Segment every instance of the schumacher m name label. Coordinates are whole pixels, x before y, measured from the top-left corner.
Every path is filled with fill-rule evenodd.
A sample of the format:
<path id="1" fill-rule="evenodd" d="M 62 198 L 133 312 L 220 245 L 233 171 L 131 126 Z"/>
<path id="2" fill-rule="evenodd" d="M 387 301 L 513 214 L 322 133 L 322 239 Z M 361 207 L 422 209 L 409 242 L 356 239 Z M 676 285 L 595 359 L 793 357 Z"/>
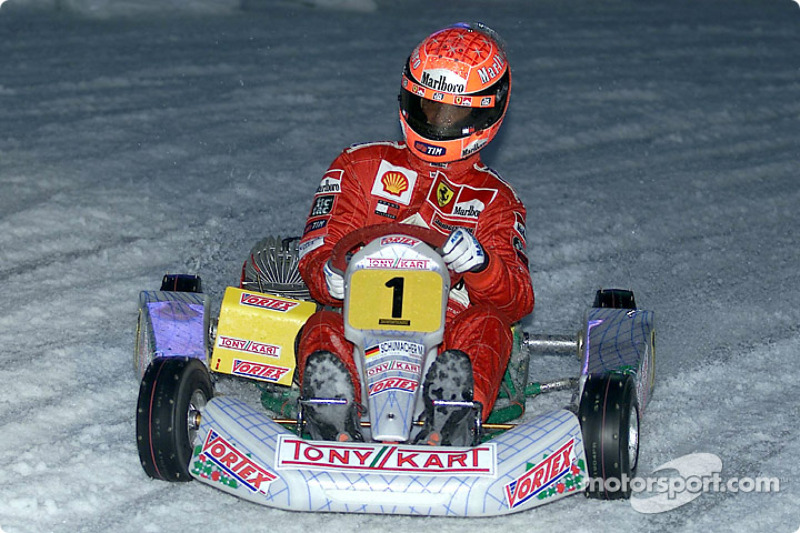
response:
<path id="1" fill-rule="evenodd" d="M 496 476 L 496 453 L 495 444 L 489 443 L 471 448 L 431 449 L 425 446 L 350 444 L 311 442 L 299 439 L 291 435 L 280 435 L 276 460 L 276 469 L 296 469 L 309 470 L 390 473 L 425 475 Z"/>
<path id="2" fill-rule="evenodd" d="M 505 492 L 509 508 L 514 508 L 535 497 L 544 490 L 563 477 L 570 471 L 574 455 L 574 439 L 571 439 L 556 451 L 528 470 L 520 477 L 505 486 Z"/>
<path id="3" fill-rule="evenodd" d="M 253 492 L 265 494 L 270 483 L 275 480 L 278 476 L 249 458 L 238 450 L 227 440 L 212 429 L 210 429 L 203 445 L 201 455 L 212 462 L 228 474 L 244 485 Z"/>
<path id="4" fill-rule="evenodd" d="M 383 341 L 377 345 L 373 345 L 365 350 L 365 355 L 367 359 L 377 356 L 399 356 L 404 355 L 420 361 L 425 353 L 425 345 L 409 341 L 397 340 Z"/>

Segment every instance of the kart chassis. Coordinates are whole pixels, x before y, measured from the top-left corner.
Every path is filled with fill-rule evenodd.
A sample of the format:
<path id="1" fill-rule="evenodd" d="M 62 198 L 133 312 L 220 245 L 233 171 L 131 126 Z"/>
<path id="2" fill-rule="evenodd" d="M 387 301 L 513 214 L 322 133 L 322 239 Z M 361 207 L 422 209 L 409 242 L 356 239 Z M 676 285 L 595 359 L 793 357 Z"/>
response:
<path id="1" fill-rule="evenodd" d="M 632 474 L 638 459 L 640 418 L 646 407 L 654 385 L 655 335 L 653 312 L 637 309 L 631 292 L 618 290 L 599 291 L 576 335 L 531 335 L 515 330 L 515 347 L 503 390 L 507 391 L 482 427 L 478 411 L 473 447 L 433 449 L 406 443 L 421 407 L 415 395 L 383 394 L 384 405 L 369 405 L 372 414 L 389 404 L 414 414 L 361 420 L 372 443 L 332 443 L 303 439 L 303 402 L 336 402 L 332 399 L 299 398 L 298 390 L 261 380 L 262 402 L 273 414 L 235 398 L 213 395 L 201 374 L 210 370 L 215 339 L 209 296 L 203 294 L 199 276 L 166 275 L 159 290 L 140 293 L 135 362 L 142 380 L 137 422 L 143 468 L 152 477 L 181 482 L 190 477 L 259 504 L 291 510 L 470 516 L 487 516 L 520 511 L 587 490 L 588 480 L 612 464 Z M 256 245 L 245 265 L 241 287 L 282 298 L 281 294 L 302 295 L 297 283 L 282 283 L 296 273 L 297 243 L 272 237 Z M 179 405 L 171 415 L 185 432 L 188 443 L 159 439 L 152 426 L 159 413 L 151 398 L 179 396 L 179 392 L 152 376 L 164 374 L 181 381 L 191 374 L 187 406 Z M 528 357 L 540 354 L 573 355 L 581 366 L 577 376 L 543 382 L 527 383 Z M 526 398 L 558 390 L 572 390 L 572 398 L 566 408 L 524 417 Z M 422 376 L 442 335 L 439 327 L 421 341 L 427 361 L 419 365 L 418 376 Z M 382 247 L 378 244 L 353 255 L 350 277 L 364 261 L 381 258 Z M 420 247 L 441 277 L 445 302 L 449 283 L 441 259 Z M 623 436 L 611 458 L 596 451 L 610 433 Z M 158 462 L 161 453 L 182 447 L 184 453 L 177 466 Z M 361 340 L 364 329 L 347 334 L 359 346 L 377 346 L 382 339 Z M 628 496 L 624 493 L 595 490 L 588 495 L 611 499 Z M 608 412 L 608 396 L 624 406 L 623 412 Z M 264 276 L 264 262 L 272 264 L 270 272 L 282 272 L 281 280 Z M 612 423 L 606 428 L 593 413 L 599 411 Z M 364 398 L 370 398 L 368 381 L 364 380 Z M 142 445 L 143 433 L 157 436 Z M 190 448 L 190 459 L 184 463 L 187 444 Z"/>

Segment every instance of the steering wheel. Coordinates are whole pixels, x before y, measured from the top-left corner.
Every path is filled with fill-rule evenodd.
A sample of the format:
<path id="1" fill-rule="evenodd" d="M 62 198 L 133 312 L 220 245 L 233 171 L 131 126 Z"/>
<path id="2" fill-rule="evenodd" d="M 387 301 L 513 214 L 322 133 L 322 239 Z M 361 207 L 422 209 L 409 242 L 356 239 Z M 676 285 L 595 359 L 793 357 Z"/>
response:
<path id="1" fill-rule="evenodd" d="M 421 240 L 439 252 L 446 241 L 448 236 L 431 229 L 402 223 L 393 222 L 384 224 L 376 224 L 363 227 L 350 233 L 337 242 L 332 251 L 330 261 L 331 267 L 343 274 L 347 267 L 350 255 L 360 248 L 377 238 L 392 234 L 403 234 Z M 451 287 L 455 286 L 461 279 L 461 274 L 448 270 L 451 282 Z"/>

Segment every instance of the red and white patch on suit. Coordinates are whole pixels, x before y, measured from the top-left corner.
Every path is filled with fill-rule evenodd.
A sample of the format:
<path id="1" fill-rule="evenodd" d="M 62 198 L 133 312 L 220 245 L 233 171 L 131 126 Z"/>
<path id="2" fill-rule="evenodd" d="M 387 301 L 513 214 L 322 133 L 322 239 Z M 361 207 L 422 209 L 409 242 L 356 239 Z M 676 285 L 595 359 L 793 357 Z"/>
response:
<path id="1" fill-rule="evenodd" d="M 418 175 L 415 171 L 402 167 L 393 165 L 386 161 L 382 160 L 374 180 L 371 195 L 384 198 L 396 203 L 409 206 Z"/>
<path id="2" fill-rule="evenodd" d="M 514 214 L 515 218 L 514 229 L 517 234 L 521 239 L 524 246 L 527 240 L 527 235 L 526 224 L 524 216 L 515 210 Z"/>
<path id="3" fill-rule="evenodd" d="M 438 212 L 446 218 L 454 217 L 473 220 L 477 219 L 485 207 L 493 201 L 497 194 L 497 189 L 477 188 L 465 185 L 455 184 L 446 179 L 445 174 L 439 173 L 427 197 L 427 202 Z"/>
<path id="4" fill-rule="evenodd" d="M 323 177 L 314 195 L 327 194 L 337 194 L 341 192 L 341 182 L 344 171 L 339 169 L 331 169 Z"/>
<path id="5" fill-rule="evenodd" d="M 477 227 L 477 221 L 473 220 L 469 221 L 464 219 L 451 218 L 445 218 L 438 212 L 434 212 L 432 218 L 430 227 L 446 235 L 447 235 L 457 228 L 462 227 L 473 233 L 474 233 Z"/>
<path id="6" fill-rule="evenodd" d="M 448 234 L 456 228 L 462 227 L 473 233 L 477 229 L 478 218 L 484 209 L 494 200 L 498 193 L 497 189 L 485 188 L 478 188 L 454 183 L 447 179 L 443 173 L 438 172 L 426 198 L 426 202 L 420 210 L 420 214 L 430 227 L 444 234 Z"/>

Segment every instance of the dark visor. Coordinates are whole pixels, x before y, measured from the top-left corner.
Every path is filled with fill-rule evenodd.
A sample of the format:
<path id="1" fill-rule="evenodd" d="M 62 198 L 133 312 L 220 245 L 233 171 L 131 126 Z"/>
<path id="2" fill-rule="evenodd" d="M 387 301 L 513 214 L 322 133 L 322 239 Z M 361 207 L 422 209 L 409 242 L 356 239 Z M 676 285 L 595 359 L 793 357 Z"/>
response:
<path id="1" fill-rule="evenodd" d="M 497 95 L 494 107 L 487 108 L 473 107 L 464 107 L 425 99 L 403 88 L 400 95 L 400 109 L 409 125 L 415 132 L 425 138 L 442 141 L 454 140 L 468 136 L 476 131 L 488 128 L 500 119 L 505 107 L 508 90 L 508 71 L 498 82 L 487 90 L 472 94 L 472 98 L 490 95 Z"/>

